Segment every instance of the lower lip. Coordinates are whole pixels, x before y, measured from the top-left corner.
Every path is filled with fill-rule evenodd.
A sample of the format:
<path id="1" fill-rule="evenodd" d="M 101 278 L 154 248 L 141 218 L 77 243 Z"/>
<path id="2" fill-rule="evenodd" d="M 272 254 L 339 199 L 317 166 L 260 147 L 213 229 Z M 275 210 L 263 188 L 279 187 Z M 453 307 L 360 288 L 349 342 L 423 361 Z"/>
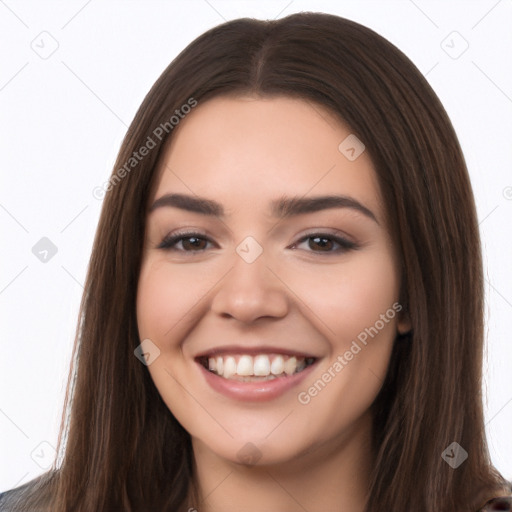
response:
<path id="1" fill-rule="evenodd" d="M 283 377 L 279 377 L 267 381 L 251 382 L 242 382 L 223 378 L 208 370 L 201 364 L 197 363 L 201 370 L 207 383 L 216 391 L 230 398 L 243 401 L 249 401 L 256 402 L 272 400 L 282 395 L 289 390 L 298 385 L 309 375 L 318 360 L 300 372 L 291 376 Z"/>

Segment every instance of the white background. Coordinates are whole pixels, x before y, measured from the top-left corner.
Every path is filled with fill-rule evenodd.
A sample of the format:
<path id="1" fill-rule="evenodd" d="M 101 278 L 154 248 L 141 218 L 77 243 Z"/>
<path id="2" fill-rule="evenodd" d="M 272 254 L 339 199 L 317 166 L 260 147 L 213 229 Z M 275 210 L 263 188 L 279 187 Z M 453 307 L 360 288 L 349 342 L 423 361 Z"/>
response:
<path id="1" fill-rule="evenodd" d="M 508 0 L 449 2 L 419 0 L 383 1 L 251 1 L 203 0 L 158 2 L 89 0 L 55 2 L 0 0 L 0 53 L 1 163 L 0 222 L 3 236 L 0 278 L 1 343 L 0 374 L 0 490 L 11 489 L 41 474 L 50 462 L 56 442 L 79 304 L 101 203 L 91 193 L 108 179 L 123 136 L 145 94 L 171 60 L 198 35 L 221 22 L 239 17 L 274 18 L 305 10 L 329 12 L 358 21 L 385 36 L 413 60 L 440 97 L 456 129 L 467 160 L 476 197 L 483 243 L 486 272 L 488 350 L 485 369 L 486 427 L 493 461 L 506 478 L 512 478 L 512 348 L 509 326 L 512 311 L 511 230 L 512 212 L 512 68 L 512 3 Z M 44 264 L 31 251 L 41 237 L 49 237 L 59 251 Z"/>

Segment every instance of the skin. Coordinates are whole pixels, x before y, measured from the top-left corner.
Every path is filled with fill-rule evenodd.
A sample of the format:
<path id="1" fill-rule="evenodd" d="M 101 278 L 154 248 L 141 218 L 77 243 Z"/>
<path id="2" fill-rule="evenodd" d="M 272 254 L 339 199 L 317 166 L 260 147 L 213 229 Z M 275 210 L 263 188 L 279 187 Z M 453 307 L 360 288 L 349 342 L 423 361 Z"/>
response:
<path id="1" fill-rule="evenodd" d="M 180 124 L 160 161 L 150 203 L 168 193 L 183 193 L 213 199 L 224 206 L 226 217 L 206 216 L 173 207 L 158 208 L 148 213 L 145 244 L 137 298 L 137 316 L 140 340 L 150 339 L 161 352 L 147 368 L 164 402 L 192 437 L 198 485 L 204 500 L 196 506 L 201 512 L 281 510 L 292 511 L 363 510 L 372 462 L 370 406 L 381 388 L 396 335 L 410 329 L 409 321 L 397 313 L 356 355 L 306 404 L 298 401 L 298 393 L 305 392 L 333 366 L 363 330 L 372 326 L 399 300 L 399 260 L 391 240 L 375 171 L 366 151 L 351 162 L 337 147 L 352 131 L 320 106 L 292 98 L 218 97 L 199 104 Z M 318 360 L 307 379 L 277 398 L 263 402 L 249 402 L 226 397 L 208 386 L 194 357 L 197 353 L 226 344 L 254 346 L 261 344 L 290 348 L 318 356 Z M 376 221 L 352 208 L 333 208 L 280 220 L 271 215 L 269 203 L 282 195 L 306 197 L 341 193 L 355 199 L 373 212 Z M 165 236 L 182 228 L 208 235 L 197 250 L 188 236 L 172 249 L 157 248 Z M 333 241 L 326 252 L 311 238 L 301 241 L 305 235 L 317 232 L 342 236 L 357 244 L 358 249 L 343 250 Z M 264 251 L 250 265 L 235 250 L 247 236 L 252 236 Z M 243 464 L 238 453 L 249 442 L 260 458 L 255 464 Z"/>

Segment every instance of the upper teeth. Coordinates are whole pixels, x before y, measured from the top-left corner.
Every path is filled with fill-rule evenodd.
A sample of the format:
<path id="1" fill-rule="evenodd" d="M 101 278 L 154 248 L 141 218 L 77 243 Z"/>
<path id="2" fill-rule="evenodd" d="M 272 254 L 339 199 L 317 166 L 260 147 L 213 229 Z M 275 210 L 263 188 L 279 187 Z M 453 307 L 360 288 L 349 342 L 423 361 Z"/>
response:
<path id="1" fill-rule="evenodd" d="M 313 362 L 313 358 L 308 358 L 307 360 L 303 357 L 288 356 L 279 354 L 262 354 L 254 356 L 249 355 L 208 357 L 208 366 L 209 370 L 225 378 L 231 378 L 238 376 L 260 376 L 264 377 L 269 375 L 278 376 L 282 374 L 290 375 L 297 372 L 302 371 L 305 367 Z"/>

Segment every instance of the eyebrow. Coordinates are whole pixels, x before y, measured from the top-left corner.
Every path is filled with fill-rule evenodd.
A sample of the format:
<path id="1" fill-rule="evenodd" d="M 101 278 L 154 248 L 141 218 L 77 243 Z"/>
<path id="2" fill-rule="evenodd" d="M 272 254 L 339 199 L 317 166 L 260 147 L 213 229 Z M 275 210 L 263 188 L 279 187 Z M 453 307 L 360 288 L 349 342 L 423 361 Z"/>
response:
<path id="1" fill-rule="evenodd" d="M 284 219 L 303 214 L 311 213 L 333 208 L 349 208 L 358 211 L 374 221 L 378 224 L 377 218 L 371 210 L 352 197 L 341 195 L 324 195 L 313 197 L 289 197 L 283 196 L 271 202 L 271 211 L 273 216 L 282 219 Z M 225 212 L 223 206 L 219 203 L 213 200 L 197 196 L 193 196 L 184 194 L 173 193 L 163 195 L 152 204 L 149 211 L 152 212 L 161 207 L 173 207 L 208 216 L 225 217 Z"/>

